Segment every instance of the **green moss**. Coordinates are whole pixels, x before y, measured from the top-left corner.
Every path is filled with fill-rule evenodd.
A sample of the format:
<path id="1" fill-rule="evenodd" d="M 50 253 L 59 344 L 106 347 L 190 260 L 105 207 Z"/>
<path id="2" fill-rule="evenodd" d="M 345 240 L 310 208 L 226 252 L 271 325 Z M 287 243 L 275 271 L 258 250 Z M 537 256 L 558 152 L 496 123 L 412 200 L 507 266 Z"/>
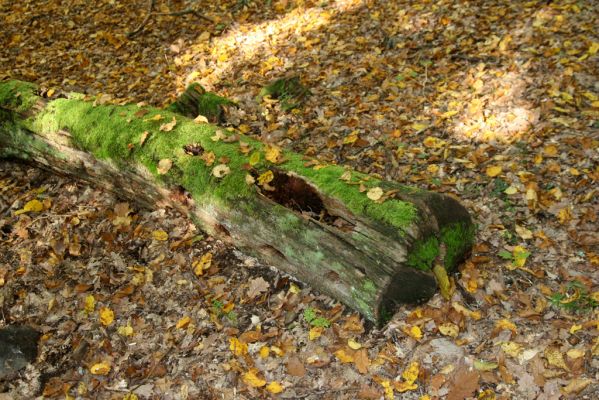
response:
<path id="1" fill-rule="evenodd" d="M 174 103 L 166 109 L 194 119 L 198 115 L 204 115 L 209 121 L 218 122 L 222 119 L 223 111 L 223 107 L 228 106 L 236 106 L 235 102 L 211 92 L 207 92 L 199 83 L 192 83 L 186 90 Z"/>
<path id="2" fill-rule="evenodd" d="M 22 113 L 30 109 L 36 102 L 38 98 L 35 94 L 36 86 L 30 83 L 13 80 L 0 84 L 0 106 L 17 112 Z"/>
<path id="3" fill-rule="evenodd" d="M 280 100 L 281 108 L 285 111 L 298 107 L 310 93 L 309 89 L 301 84 L 299 77 L 296 76 L 292 77 L 287 77 L 278 79 L 261 89 L 259 94 L 256 99 L 257 103 L 261 101 L 263 97 L 268 96 Z"/>
<path id="4" fill-rule="evenodd" d="M 475 226 L 469 223 L 458 223 L 443 228 L 440 235 L 442 242 L 446 244 L 445 264 L 446 270 L 454 270 L 460 260 L 470 249 L 474 243 L 476 231 Z"/>
<path id="5" fill-rule="evenodd" d="M 416 242 L 412 247 L 407 260 L 407 265 L 418 269 L 427 271 L 431 269 L 434 260 L 439 254 L 440 241 L 445 244 L 446 251 L 444 261 L 444 265 L 447 271 L 454 270 L 460 260 L 468 251 L 471 247 L 474 241 L 475 229 L 473 225 L 468 223 L 457 223 L 446 226 L 442 228 L 438 238 L 435 236 L 430 236 L 423 240 Z"/>
<path id="6" fill-rule="evenodd" d="M 407 263 L 411 267 L 426 271 L 431 270 L 433 262 L 439 253 L 439 242 L 437 238 L 432 235 L 425 240 L 419 241 L 414 244 L 411 249 L 408 256 Z"/>

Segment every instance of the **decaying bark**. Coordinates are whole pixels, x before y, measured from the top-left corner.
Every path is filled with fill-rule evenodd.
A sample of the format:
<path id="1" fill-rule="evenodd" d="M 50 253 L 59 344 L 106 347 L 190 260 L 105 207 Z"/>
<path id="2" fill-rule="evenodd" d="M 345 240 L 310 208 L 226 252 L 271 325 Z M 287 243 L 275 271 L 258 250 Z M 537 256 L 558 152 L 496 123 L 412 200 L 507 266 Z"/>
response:
<path id="1" fill-rule="evenodd" d="M 469 214 L 459 202 L 448 196 L 409 188 L 393 182 L 381 181 L 338 166 L 323 166 L 293 153 L 283 152 L 237 133 L 228 132 L 207 124 L 196 124 L 192 120 L 168 111 L 134 106 L 96 105 L 80 96 L 51 100 L 38 96 L 34 86 L 23 82 L 10 81 L 0 83 L 0 157 L 12 157 L 32 162 L 59 173 L 73 176 L 104 187 L 127 199 L 148 207 L 155 207 L 157 202 L 166 202 L 188 215 L 206 231 L 309 284 L 361 313 L 371 321 L 381 324 L 390 318 L 396 305 L 403 302 L 416 302 L 428 299 L 438 287 L 430 267 L 443 246 L 446 270 L 451 271 L 469 251 L 473 240 L 474 228 Z M 229 174 L 217 173 L 213 168 L 220 163 L 228 166 Z M 166 158 L 170 169 L 156 167 Z M 162 126 L 169 121 L 177 121 L 170 129 Z"/>

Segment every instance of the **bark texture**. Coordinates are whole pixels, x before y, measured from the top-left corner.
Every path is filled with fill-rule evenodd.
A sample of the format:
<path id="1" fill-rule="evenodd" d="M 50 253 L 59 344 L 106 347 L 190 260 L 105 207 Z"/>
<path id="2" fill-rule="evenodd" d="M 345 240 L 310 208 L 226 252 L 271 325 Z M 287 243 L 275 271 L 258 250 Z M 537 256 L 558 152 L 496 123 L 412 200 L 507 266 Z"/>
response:
<path id="1" fill-rule="evenodd" d="M 210 124 L 197 124 L 190 119 L 170 111 L 132 105 L 97 104 L 76 94 L 52 100 L 41 97 L 34 85 L 18 81 L 0 82 L 0 157 L 11 157 L 35 163 L 58 173 L 70 175 L 104 187 L 147 208 L 165 202 L 188 215 L 207 232 L 228 242 L 344 303 L 379 325 L 388 321 L 398 303 L 423 301 L 431 297 L 437 286 L 430 266 L 441 257 L 447 270 L 452 271 L 471 249 L 475 228 L 466 209 L 454 198 L 381 180 L 334 165 L 321 165 L 314 161 Z M 380 201 L 374 201 L 366 195 L 369 191 L 383 193 Z"/>

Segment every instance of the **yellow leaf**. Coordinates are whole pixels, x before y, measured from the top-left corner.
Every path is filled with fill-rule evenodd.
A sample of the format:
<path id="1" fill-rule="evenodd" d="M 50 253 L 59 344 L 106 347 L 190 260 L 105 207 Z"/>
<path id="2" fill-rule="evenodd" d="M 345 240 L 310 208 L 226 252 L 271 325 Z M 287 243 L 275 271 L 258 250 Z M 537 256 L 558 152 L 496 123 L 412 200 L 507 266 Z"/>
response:
<path id="1" fill-rule="evenodd" d="M 501 347 L 504 352 L 505 353 L 513 358 L 517 358 L 520 354 L 522 351 L 522 347 L 520 344 L 513 342 L 510 341 L 506 342 L 502 342 Z"/>
<path id="2" fill-rule="evenodd" d="M 591 55 L 596 55 L 599 50 L 599 42 L 592 42 L 588 50 L 588 53 Z"/>
<path id="3" fill-rule="evenodd" d="M 354 361 L 354 359 L 353 354 L 349 354 L 345 349 L 339 349 L 334 353 L 337 358 L 343 363 L 349 363 Z"/>
<path id="4" fill-rule="evenodd" d="M 425 130 L 429 125 L 424 123 L 420 123 L 416 122 L 417 123 L 413 123 L 412 126 L 413 130 L 417 132 L 417 133 Z"/>
<path id="5" fill-rule="evenodd" d="M 183 329 L 187 327 L 190 323 L 191 322 L 191 318 L 188 316 L 186 316 L 182 318 L 177 322 L 176 327 L 178 329 Z"/>
<path id="6" fill-rule="evenodd" d="M 458 312 L 466 316 L 475 320 L 480 320 L 482 317 L 480 312 L 478 311 L 472 311 L 468 309 L 459 303 L 457 302 L 452 302 L 452 307 Z"/>
<path id="7" fill-rule="evenodd" d="M 258 182 L 260 186 L 264 186 L 264 185 L 269 183 L 274 179 L 274 175 L 272 171 L 270 170 L 269 170 L 265 172 L 258 177 Z"/>
<path id="8" fill-rule="evenodd" d="M 422 338 L 423 334 L 421 330 L 418 326 L 413 326 L 409 327 L 404 327 L 403 329 L 404 333 L 417 340 L 419 340 Z"/>
<path id="9" fill-rule="evenodd" d="M 276 355 L 280 357 L 284 356 L 285 353 L 284 352 L 280 347 L 276 346 L 271 346 L 271 351 Z"/>
<path id="10" fill-rule="evenodd" d="M 442 114 L 441 117 L 445 119 L 449 118 L 457 114 L 459 112 L 456 110 L 452 110 L 454 111 L 448 111 Z"/>
<path id="11" fill-rule="evenodd" d="M 210 268 L 212 260 L 213 255 L 210 252 L 205 254 L 200 258 L 200 260 L 193 261 L 192 266 L 197 277 L 203 275 L 204 271 L 205 271 Z"/>
<path id="12" fill-rule="evenodd" d="M 244 355 L 248 353 L 248 345 L 237 338 L 233 337 L 229 339 L 230 344 L 229 348 L 235 356 L 240 356 Z"/>
<path id="13" fill-rule="evenodd" d="M 134 332 L 133 328 L 129 325 L 125 325 L 127 326 L 122 326 L 118 327 L 117 331 L 121 336 L 125 336 L 128 337 L 133 336 Z"/>
<path id="14" fill-rule="evenodd" d="M 502 330 L 509 330 L 513 332 L 513 333 L 517 333 L 517 328 L 515 324 L 509 320 L 507 319 L 501 319 L 495 323 L 495 329 Z"/>
<path id="15" fill-rule="evenodd" d="M 577 348 L 573 348 L 569 350 L 566 353 L 569 358 L 574 359 L 582 358 L 585 354 L 585 352 L 583 349 Z"/>
<path id="16" fill-rule="evenodd" d="M 582 325 L 579 325 L 575 324 L 571 326 L 569 331 L 571 335 L 578 331 L 582 329 Z"/>
<path id="17" fill-rule="evenodd" d="M 500 166 L 489 166 L 488 168 L 487 166 L 486 172 L 487 176 L 491 177 L 495 177 L 499 175 L 502 171 L 502 167 Z"/>
<path id="18" fill-rule="evenodd" d="M 448 143 L 447 142 L 432 136 L 427 136 L 423 141 L 423 145 L 428 148 L 440 148 L 446 145 Z"/>
<path id="19" fill-rule="evenodd" d="M 562 353 L 560 352 L 559 348 L 555 347 L 548 347 L 545 351 L 545 356 L 549 365 L 564 369 L 564 370 L 569 371 L 569 369 L 564 360 Z"/>
<path id="20" fill-rule="evenodd" d="M 478 359 L 474 361 L 474 368 L 479 371 L 490 371 L 495 369 L 498 368 L 498 364 L 494 362 L 491 362 Z"/>
<path id="21" fill-rule="evenodd" d="M 85 302 L 84 309 L 87 314 L 92 314 L 95 309 L 95 304 L 96 304 L 94 296 L 90 294 L 85 297 Z"/>
<path id="22" fill-rule="evenodd" d="M 43 203 L 36 199 L 33 199 L 26 203 L 22 209 L 15 212 L 15 216 L 20 214 L 30 212 L 41 212 L 43 209 Z"/>
<path id="23" fill-rule="evenodd" d="M 513 250 L 513 264 L 518 267 L 521 268 L 525 265 L 527 259 L 530 254 L 524 247 L 520 246 L 515 246 Z"/>
<path id="24" fill-rule="evenodd" d="M 259 351 L 259 354 L 261 358 L 266 359 L 269 355 L 270 351 L 269 347 L 265 345 L 266 346 L 262 346 Z"/>
<path id="25" fill-rule="evenodd" d="M 384 389 L 385 395 L 385 399 L 388 400 L 393 400 L 394 396 L 393 387 L 390 381 L 385 379 L 382 379 L 378 381 Z"/>
<path id="26" fill-rule="evenodd" d="M 439 264 L 440 263 L 435 263 L 433 267 L 432 271 L 435 276 L 442 296 L 445 300 L 449 300 L 451 296 L 451 284 L 448 277 L 447 272 L 443 265 Z"/>
<path id="27" fill-rule="evenodd" d="M 356 142 L 357 141 L 359 132 L 357 131 L 352 131 L 350 134 L 343 139 L 343 144 L 352 144 Z"/>
<path id="28" fill-rule="evenodd" d="M 96 375 L 106 375 L 110 372 L 111 368 L 109 364 L 105 362 L 100 362 L 102 363 L 97 363 L 91 366 L 90 369 L 91 374 Z"/>
<path id="29" fill-rule="evenodd" d="M 452 323 L 444 323 L 440 325 L 439 324 L 438 328 L 441 333 L 443 335 L 455 338 L 459 335 L 459 327 L 456 325 Z"/>
<path id="30" fill-rule="evenodd" d="M 245 181 L 247 185 L 253 185 L 255 183 L 255 179 L 252 175 L 248 174 L 246 174 L 245 177 Z"/>
<path id="31" fill-rule="evenodd" d="M 266 390 L 271 393 L 276 394 L 281 393 L 284 389 L 280 383 L 273 381 L 266 386 Z"/>
<path id="32" fill-rule="evenodd" d="M 265 159 L 270 162 L 275 164 L 281 162 L 281 152 L 280 148 L 277 147 L 272 145 L 267 145 L 265 149 Z"/>
<path id="33" fill-rule="evenodd" d="M 377 201 L 382 198 L 383 192 L 382 188 L 378 187 L 374 187 L 368 190 L 367 195 L 368 198 L 374 201 Z"/>
<path id="34" fill-rule="evenodd" d="M 576 378 L 571 381 L 564 387 L 563 386 L 562 391 L 566 394 L 578 393 L 580 392 L 593 382 L 593 379 L 583 378 Z"/>
<path id="35" fill-rule="evenodd" d="M 259 152 L 255 152 L 250 156 L 249 161 L 250 166 L 254 166 L 260 162 L 260 154 Z"/>
<path id="36" fill-rule="evenodd" d="M 321 327 L 312 327 L 309 332 L 309 340 L 314 340 L 322 335 L 323 331 L 323 328 Z"/>
<path id="37" fill-rule="evenodd" d="M 407 382 L 411 384 L 415 382 L 418 377 L 420 369 L 419 368 L 419 363 L 417 362 L 412 362 L 408 367 L 402 374 L 403 379 Z"/>
<path id="38" fill-rule="evenodd" d="M 242 124 L 238 126 L 239 131 L 244 134 L 248 133 L 251 129 L 247 124 Z"/>
<path id="39" fill-rule="evenodd" d="M 361 348 L 362 346 L 361 344 L 353 339 L 349 339 L 347 344 L 349 345 L 347 346 L 354 350 L 357 350 Z"/>
<path id="40" fill-rule="evenodd" d="M 158 121 L 162 119 L 163 117 L 159 114 L 157 114 L 152 117 L 151 117 L 143 120 L 146 121 Z"/>
<path id="41" fill-rule="evenodd" d="M 247 372 L 243 375 L 242 379 L 245 384 L 252 387 L 262 387 L 266 385 L 266 381 L 263 379 L 257 376 L 257 371 L 254 367 Z"/>
<path id="42" fill-rule="evenodd" d="M 104 326 L 108 326 L 112 324 L 114 320 L 114 313 L 110 308 L 106 307 L 102 307 L 99 312 L 100 316 L 100 321 Z"/>
<path id="43" fill-rule="evenodd" d="M 550 144 L 546 146 L 545 146 L 543 150 L 544 155 L 548 157 L 555 157 L 557 156 L 559 151 L 557 146 L 554 144 Z"/>
<path id="44" fill-rule="evenodd" d="M 154 240 L 160 241 L 164 241 L 168 240 L 168 233 L 162 230 L 156 230 L 152 232 L 152 236 Z"/>
<path id="45" fill-rule="evenodd" d="M 138 396 L 134 393 L 127 393 L 123 398 L 122 400 L 139 400 Z"/>
<path id="46" fill-rule="evenodd" d="M 401 393 L 408 391 L 416 390 L 418 387 L 418 385 L 414 383 L 405 382 L 401 381 L 403 382 L 395 382 L 394 386 L 397 391 Z"/>

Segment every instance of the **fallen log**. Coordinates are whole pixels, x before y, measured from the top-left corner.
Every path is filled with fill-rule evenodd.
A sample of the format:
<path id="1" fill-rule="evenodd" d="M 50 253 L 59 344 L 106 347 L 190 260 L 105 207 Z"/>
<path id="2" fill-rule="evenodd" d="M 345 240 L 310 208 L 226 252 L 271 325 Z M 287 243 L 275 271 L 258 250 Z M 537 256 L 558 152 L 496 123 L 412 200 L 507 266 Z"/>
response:
<path id="1" fill-rule="evenodd" d="M 380 325 L 388 320 L 399 303 L 424 301 L 432 296 L 438 286 L 432 271 L 433 263 L 441 263 L 450 273 L 470 251 L 475 231 L 471 218 L 465 208 L 454 198 L 382 180 L 336 165 L 325 165 L 223 128 L 184 117 L 171 111 L 136 105 L 98 104 L 77 94 L 54 99 L 43 98 L 33 84 L 13 80 L 0 83 L 0 157 L 11 157 L 35 163 L 48 169 L 99 185 L 143 206 L 154 207 L 160 202 L 165 202 L 191 217 L 203 230 L 272 265 L 360 312 L 368 319 Z"/>

